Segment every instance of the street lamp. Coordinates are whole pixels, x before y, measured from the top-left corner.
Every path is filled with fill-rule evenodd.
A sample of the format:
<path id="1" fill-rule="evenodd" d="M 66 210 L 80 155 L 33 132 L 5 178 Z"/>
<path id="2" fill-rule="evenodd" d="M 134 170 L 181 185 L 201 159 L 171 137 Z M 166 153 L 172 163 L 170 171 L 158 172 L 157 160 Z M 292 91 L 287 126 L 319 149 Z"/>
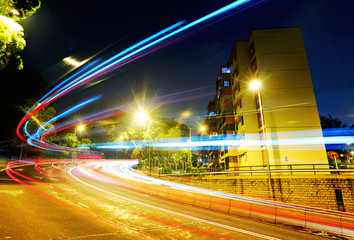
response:
<path id="1" fill-rule="evenodd" d="M 136 117 L 137 121 L 141 124 L 140 129 L 141 132 L 141 126 L 145 126 L 149 119 L 149 115 L 144 111 L 139 111 L 136 115 Z M 151 164 L 150 151 L 150 147 L 148 144 L 148 155 L 149 167 L 150 177 L 151 175 Z"/>
<path id="2" fill-rule="evenodd" d="M 254 80 L 250 82 L 249 86 L 252 91 L 257 92 L 257 96 L 259 105 L 261 122 L 262 128 L 262 140 L 265 143 L 264 148 L 265 153 L 264 156 L 266 160 L 267 170 L 268 180 L 270 195 L 271 199 L 273 199 L 273 194 L 271 182 L 270 177 L 270 165 L 268 155 L 267 136 L 266 134 L 264 117 L 263 112 L 263 108 L 261 99 L 261 95 L 260 91 L 261 87 L 261 82 L 257 80 Z"/>
<path id="3" fill-rule="evenodd" d="M 191 136 L 191 130 L 194 129 L 198 129 L 196 128 L 189 128 L 189 133 L 190 137 L 189 142 L 189 161 L 191 164 L 192 158 L 192 154 L 191 145 L 192 141 Z M 200 132 L 202 132 L 202 133 L 206 131 L 206 127 L 203 125 L 202 124 L 199 128 Z M 186 169 L 187 171 L 187 167 L 186 165 Z"/>
<path id="4" fill-rule="evenodd" d="M 81 124 L 79 125 L 78 125 L 77 129 L 80 133 L 81 132 L 85 129 L 85 126 Z"/>
<path id="5" fill-rule="evenodd" d="M 143 125 L 147 122 L 149 117 L 148 118 L 148 114 L 144 111 L 141 111 L 136 114 L 136 118 L 138 121 L 139 122 Z"/>
<path id="6" fill-rule="evenodd" d="M 80 133 L 84 131 L 85 129 L 85 125 L 81 124 L 79 124 L 75 129 L 75 136 L 78 130 Z"/>

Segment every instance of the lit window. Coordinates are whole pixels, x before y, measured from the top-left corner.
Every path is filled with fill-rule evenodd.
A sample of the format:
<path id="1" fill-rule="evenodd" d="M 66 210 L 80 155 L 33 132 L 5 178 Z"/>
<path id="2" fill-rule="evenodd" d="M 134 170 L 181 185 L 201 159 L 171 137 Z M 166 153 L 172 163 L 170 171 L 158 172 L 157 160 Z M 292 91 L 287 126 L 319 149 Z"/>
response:
<path id="1" fill-rule="evenodd" d="M 224 85 L 225 87 L 229 87 L 230 86 L 230 82 L 228 81 L 224 81 Z"/>
<path id="2" fill-rule="evenodd" d="M 230 73 L 231 72 L 230 68 L 222 68 L 222 73 Z"/>

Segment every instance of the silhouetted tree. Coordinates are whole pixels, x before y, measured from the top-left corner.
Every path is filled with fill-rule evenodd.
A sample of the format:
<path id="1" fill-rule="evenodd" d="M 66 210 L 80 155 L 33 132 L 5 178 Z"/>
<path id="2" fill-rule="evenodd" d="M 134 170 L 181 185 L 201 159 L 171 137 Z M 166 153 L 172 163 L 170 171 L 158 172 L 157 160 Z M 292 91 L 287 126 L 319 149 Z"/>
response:
<path id="1" fill-rule="evenodd" d="M 326 116 L 320 116 L 320 121 L 322 129 L 331 128 L 341 128 L 348 127 L 348 125 L 347 123 L 343 123 L 340 119 L 334 118 L 329 114 Z"/>

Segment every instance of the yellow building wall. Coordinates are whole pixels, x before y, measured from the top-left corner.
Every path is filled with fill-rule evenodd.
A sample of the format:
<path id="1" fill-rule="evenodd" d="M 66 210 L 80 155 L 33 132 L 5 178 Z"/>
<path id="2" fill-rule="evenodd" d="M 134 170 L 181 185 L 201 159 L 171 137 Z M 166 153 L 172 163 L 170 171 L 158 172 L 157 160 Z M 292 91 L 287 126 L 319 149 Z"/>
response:
<path id="1" fill-rule="evenodd" d="M 268 147 L 270 164 L 328 164 L 324 142 L 316 144 L 276 145 L 282 141 L 298 137 L 307 140 L 311 137 L 318 138 L 323 138 L 322 134 L 317 107 L 310 74 L 300 28 L 285 28 L 279 29 L 254 30 L 250 37 L 249 43 L 254 42 L 257 62 L 257 71 L 256 76 L 262 83 L 261 93 L 267 139 L 274 141 Z"/>

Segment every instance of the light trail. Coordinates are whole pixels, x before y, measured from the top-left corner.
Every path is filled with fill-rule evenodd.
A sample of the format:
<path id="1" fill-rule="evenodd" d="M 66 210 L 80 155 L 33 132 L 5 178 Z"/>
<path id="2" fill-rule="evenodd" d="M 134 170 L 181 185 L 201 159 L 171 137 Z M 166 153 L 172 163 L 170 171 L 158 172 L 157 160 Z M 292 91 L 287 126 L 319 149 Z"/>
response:
<path id="1" fill-rule="evenodd" d="M 194 220 L 200 222 L 223 228 L 237 232 L 249 235 L 258 237 L 262 239 L 273 240 L 280 240 L 280 239 L 250 231 L 234 227 L 224 224 L 223 224 L 193 216 L 170 210 L 143 202 L 135 200 L 131 198 L 124 197 L 121 195 L 115 194 L 114 192 L 106 190 L 102 188 L 98 187 L 80 179 L 73 174 L 72 171 L 78 167 L 74 167 L 70 169 L 69 168 L 68 173 L 72 178 L 81 183 L 92 188 L 102 192 L 130 202 L 150 208 L 169 213 L 172 215 L 179 216 Z M 85 174 L 90 174 L 88 172 L 81 168 L 81 171 L 84 171 Z"/>
<path id="2" fill-rule="evenodd" d="M 74 169 L 86 175 L 87 174 L 99 181 L 114 184 L 114 179 L 108 176 L 115 176 L 122 179 L 126 179 L 130 189 L 156 196 L 169 199 L 176 199 L 169 197 L 169 194 L 179 196 L 178 199 L 185 198 L 191 198 L 195 200 L 198 195 L 198 201 L 213 202 L 214 197 L 219 197 L 218 204 L 224 206 L 227 210 L 219 210 L 229 212 L 227 209 L 231 207 L 231 200 L 234 200 L 232 205 L 240 210 L 251 211 L 251 207 L 245 203 L 252 204 L 252 212 L 259 215 L 285 219 L 292 225 L 303 224 L 300 222 L 305 222 L 315 228 L 341 235 L 346 231 L 345 236 L 352 236 L 354 225 L 350 222 L 341 222 L 342 217 L 349 219 L 354 217 L 353 214 L 333 211 L 329 211 L 313 208 L 263 200 L 240 196 L 179 184 L 149 177 L 132 171 L 132 167 L 138 163 L 138 161 L 127 160 L 124 161 L 88 162 L 79 165 L 79 167 L 73 167 L 68 172 L 74 179 L 82 183 L 95 189 L 111 195 L 116 196 L 115 193 L 108 191 L 93 185 L 74 176 L 71 172 Z M 160 209 L 160 208 L 146 203 L 136 202 L 150 207 Z M 173 189 L 191 193 L 187 194 L 181 192 L 169 191 Z M 316 213 L 321 215 L 303 214 L 303 211 L 310 213 Z M 276 210 L 268 210 L 269 206 L 276 207 Z M 298 212 L 289 214 L 289 210 Z M 172 214 L 175 214 L 174 211 L 167 210 Z M 133 200 L 124 197 L 122 198 L 131 201 Z M 206 195 L 212 197 L 201 197 Z M 142 183 L 139 185 L 133 183 Z M 175 201 L 182 201 L 180 200 L 172 200 Z M 189 204 L 194 206 L 194 203 Z M 295 214 L 301 212 L 302 214 Z M 189 195 L 194 194 L 194 196 Z"/>
<path id="3" fill-rule="evenodd" d="M 129 61 L 129 58 L 134 58 L 134 60 L 142 56 L 137 54 L 144 54 L 143 51 L 150 51 L 159 44 L 164 42 L 181 33 L 196 26 L 202 27 L 201 24 L 206 22 L 230 11 L 238 8 L 250 2 L 255 2 L 255 0 L 238 0 L 197 20 L 182 26 L 186 21 L 181 21 L 139 42 L 124 50 L 105 61 L 94 67 L 92 66 L 98 62 L 98 60 L 92 63 L 69 78 L 65 80 L 42 98 L 35 107 L 32 108 L 21 120 L 17 127 L 16 132 L 19 138 L 30 143 L 34 143 L 32 139 L 24 137 L 20 132 L 21 127 L 33 116 L 52 102 L 78 87 L 96 78 L 101 74 L 105 74 L 113 70 L 125 61 Z M 58 149 L 59 148 L 52 145 L 46 144 L 48 148 Z M 38 147 L 46 148 L 41 144 L 37 144 Z"/>
<path id="4" fill-rule="evenodd" d="M 204 148 L 215 150 L 219 149 L 224 146 L 234 147 L 247 146 L 250 151 L 255 150 L 259 150 L 258 147 L 265 144 L 268 146 L 287 146 L 288 149 L 297 150 L 305 149 L 308 150 L 323 149 L 323 145 L 345 144 L 349 142 L 354 142 L 354 128 L 352 131 L 348 130 L 346 132 L 349 136 L 330 136 L 318 137 L 319 130 L 310 130 L 286 132 L 281 133 L 287 138 L 279 138 L 272 140 L 261 140 L 259 134 L 247 134 L 247 138 L 252 140 L 239 139 L 241 138 L 237 135 L 202 136 L 193 136 L 190 143 L 190 137 L 162 139 L 140 140 L 135 141 L 137 148 L 145 148 L 149 147 L 156 148 L 160 150 L 184 150 L 189 149 L 189 147 L 201 149 Z M 128 141 L 120 142 L 100 143 L 96 144 L 96 149 L 131 149 L 135 147 Z M 270 131 L 268 134 L 272 134 Z"/>

